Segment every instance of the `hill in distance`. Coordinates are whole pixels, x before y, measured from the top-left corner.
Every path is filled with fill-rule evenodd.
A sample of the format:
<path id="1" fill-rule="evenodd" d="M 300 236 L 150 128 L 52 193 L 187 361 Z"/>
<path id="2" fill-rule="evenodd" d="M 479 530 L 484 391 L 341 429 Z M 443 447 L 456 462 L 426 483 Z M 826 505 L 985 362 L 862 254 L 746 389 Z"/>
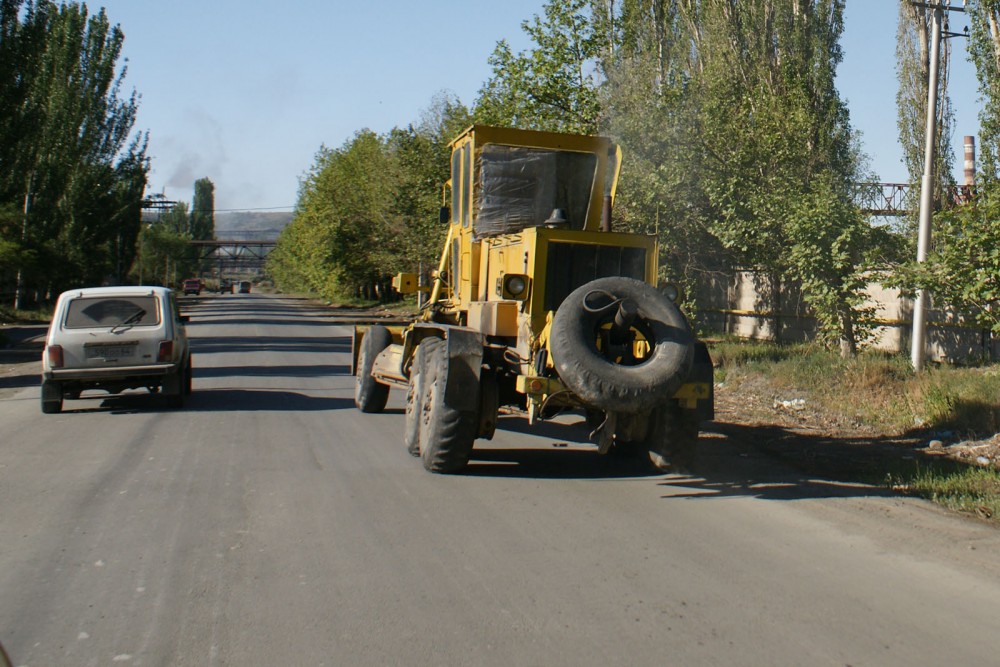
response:
<path id="1" fill-rule="evenodd" d="M 267 240 L 276 240 L 283 228 L 294 218 L 294 213 L 288 212 L 237 211 L 215 213 L 215 235 L 217 239 L 224 240 L 232 239 L 241 240 L 249 238 Z"/>

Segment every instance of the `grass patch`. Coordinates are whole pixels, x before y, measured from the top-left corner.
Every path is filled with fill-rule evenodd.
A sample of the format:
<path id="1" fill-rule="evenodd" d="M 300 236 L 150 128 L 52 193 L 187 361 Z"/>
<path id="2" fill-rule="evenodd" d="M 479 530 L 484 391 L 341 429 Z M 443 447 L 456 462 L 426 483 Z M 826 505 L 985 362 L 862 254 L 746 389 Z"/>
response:
<path id="1" fill-rule="evenodd" d="M 46 324 L 51 321 L 52 313 L 52 306 L 42 306 L 35 309 L 23 310 L 19 310 L 7 305 L 0 305 L 0 323 L 7 324 L 17 323 L 28 324 Z"/>
<path id="2" fill-rule="evenodd" d="M 854 358 L 842 358 L 836 353 L 811 344 L 780 345 L 758 342 L 723 342 L 712 346 L 711 352 L 717 367 L 716 380 L 738 383 L 754 377 L 765 379 L 776 391 L 795 394 L 832 413 L 866 425 L 883 434 L 900 434 L 916 430 L 953 431 L 969 437 L 991 435 L 1000 431 L 1000 365 L 977 368 L 933 367 L 918 375 L 911 372 L 908 357 L 867 350 Z"/>
<path id="3" fill-rule="evenodd" d="M 803 398 L 820 419 L 828 418 L 833 422 L 862 425 L 884 437 L 911 436 L 949 440 L 989 439 L 1000 431 L 1000 365 L 971 368 L 936 366 L 917 374 L 912 371 L 908 357 L 869 350 L 850 359 L 812 345 L 777 345 L 772 343 L 723 341 L 710 348 L 717 368 L 716 378 L 740 390 L 741 383 L 759 392 L 761 387 L 785 398 Z M 891 488 L 931 500 L 952 509 L 996 521 L 1000 520 L 1000 468 L 980 467 L 954 461 L 943 461 L 930 467 L 901 466 L 884 477 Z"/>
<path id="4" fill-rule="evenodd" d="M 1000 519 L 1000 471 L 988 468 L 966 468 L 953 471 L 943 471 L 916 468 L 912 473 L 894 475 L 887 480 L 889 487 L 907 494 L 931 500 L 953 510 L 978 516 L 982 518 L 995 520 Z"/>

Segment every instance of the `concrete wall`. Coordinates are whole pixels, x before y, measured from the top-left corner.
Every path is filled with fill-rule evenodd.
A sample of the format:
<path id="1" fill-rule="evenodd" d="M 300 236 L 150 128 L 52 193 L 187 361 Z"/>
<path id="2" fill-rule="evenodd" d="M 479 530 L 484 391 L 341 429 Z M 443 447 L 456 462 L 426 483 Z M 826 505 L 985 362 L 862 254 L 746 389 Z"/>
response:
<path id="1" fill-rule="evenodd" d="M 815 338 L 816 320 L 811 316 L 799 290 L 793 286 L 783 286 L 779 295 L 758 273 L 747 271 L 719 272 L 703 283 L 696 295 L 699 307 L 699 323 L 708 330 L 750 339 L 774 340 L 776 327 L 780 327 L 781 339 L 786 342 L 803 342 Z M 927 323 L 928 359 L 953 363 L 975 362 L 1000 358 L 1000 342 L 961 314 L 933 307 L 928 310 Z M 874 317 L 878 324 L 868 345 L 893 352 L 909 353 L 912 328 L 913 300 L 900 295 L 899 290 L 872 283 L 865 289 L 868 296 L 866 306 L 874 309 Z"/>

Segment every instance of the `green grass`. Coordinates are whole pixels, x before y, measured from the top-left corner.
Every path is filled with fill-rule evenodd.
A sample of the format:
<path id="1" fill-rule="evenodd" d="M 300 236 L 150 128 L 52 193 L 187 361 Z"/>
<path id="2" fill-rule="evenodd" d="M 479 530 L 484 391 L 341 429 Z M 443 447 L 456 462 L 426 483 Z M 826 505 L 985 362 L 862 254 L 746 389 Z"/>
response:
<path id="1" fill-rule="evenodd" d="M 886 434 L 897 434 L 915 430 L 948 430 L 971 436 L 990 435 L 1000 431 L 1000 366 L 994 365 L 976 368 L 932 367 L 919 375 L 912 372 L 907 357 L 868 350 L 853 358 L 846 359 L 831 351 L 809 344 L 780 345 L 757 342 L 721 342 L 710 347 L 717 368 L 716 380 L 737 382 L 753 376 L 764 377 L 778 391 L 791 392 Z"/>
<path id="2" fill-rule="evenodd" d="M 907 494 L 931 500 L 953 510 L 974 515 L 984 519 L 1000 520 L 1000 470 L 984 468 L 964 468 L 952 471 L 944 471 L 929 469 L 916 469 L 908 474 L 899 474 L 889 477 L 886 482 L 889 487 Z"/>
<path id="3" fill-rule="evenodd" d="M 849 360 L 820 347 L 809 345 L 777 345 L 770 343 L 723 341 L 710 346 L 717 367 L 716 378 L 737 385 L 745 383 L 768 387 L 775 392 L 805 398 L 810 405 L 821 406 L 824 413 L 869 427 L 880 436 L 926 436 L 946 432 L 965 440 L 986 439 L 1000 432 L 1000 364 L 970 368 L 934 366 L 917 375 L 912 371 L 907 357 L 868 350 Z M 979 467 L 948 461 L 938 465 L 903 468 L 885 476 L 888 485 L 907 494 L 927 498 L 955 510 L 998 521 L 1000 517 L 1000 469 Z"/>
<path id="4" fill-rule="evenodd" d="M 47 324 L 51 320 L 52 314 L 52 306 L 43 306 L 35 309 L 25 310 L 18 310 L 8 305 L 0 305 L 0 323 L 27 323 L 34 324 L 43 323 Z"/>

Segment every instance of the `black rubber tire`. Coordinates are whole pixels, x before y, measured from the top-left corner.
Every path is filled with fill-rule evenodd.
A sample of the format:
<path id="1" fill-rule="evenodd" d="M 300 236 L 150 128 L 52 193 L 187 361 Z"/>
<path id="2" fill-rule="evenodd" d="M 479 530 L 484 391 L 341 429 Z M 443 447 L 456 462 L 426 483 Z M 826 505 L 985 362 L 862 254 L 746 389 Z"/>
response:
<path id="1" fill-rule="evenodd" d="M 189 357 L 186 366 L 184 381 L 183 386 L 185 396 L 191 396 L 193 389 L 193 367 L 191 358 Z"/>
<path id="2" fill-rule="evenodd" d="M 449 380 L 448 373 L 449 366 L 446 343 L 440 339 L 433 338 L 424 340 L 426 360 L 419 429 L 419 448 L 424 467 L 431 472 L 448 474 L 459 472 L 467 466 L 478 430 L 478 420 L 475 411 L 460 410 L 448 405 L 446 388 Z M 469 387 L 462 393 L 479 392 L 478 384 L 474 387 Z"/>
<path id="3" fill-rule="evenodd" d="M 58 382 L 42 380 L 40 396 L 41 412 L 44 414 L 58 414 L 62 412 L 63 402 L 62 386 Z"/>
<path id="4" fill-rule="evenodd" d="M 682 474 L 690 473 L 697 463 L 697 447 L 700 421 L 696 410 L 683 409 L 676 405 L 667 405 L 654 411 L 650 417 L 652 421 L 644 443 L 651 464 L 660 471 Z"/>
<path id="5" fill-rule="evenodd" d="M 588 405 L 603 410 L 633 414 L 649 411 L 668 402 L 689 375 L 694 355 L 694 337 L 687 321 L 676 305 L 656 288 L 637 280 L 624 277 L 607 277 L 598 279 L 578 288 L 568 295 L 556 312 L 550 332 L 550 344 L 552 359 L 561 380 Z M 585 306 L 585 297 L 596 290 L 608 293 L 619 299 L 630 298 L 638 307 L 638 318 L 645 323 L 653 348 L 650 358 L 637 365 L 620 365 L 604 359 L 597 345 L 599 327 L 614 316 L 614 310 L 607 314 L 590 312 Z"/>
<path id="6" fill-rule="evenodd" d="M 185 399 L 186 365 L 182 365 L 175 373 L 165 378 L 162 391 L 166 397 L 168 407 L 172 409 L 179 409 L 183 407 Z"/>
<path id="7" fill-rule="evenodd" d="M 355 389 L 355 403 L 358 409 L 366 413 L 377 413 L 382 411 L 387 404 L 390 386 L 377 382 L 371 374 L 375 358 L 392 343 L 392 335 L 386 327 L 380 325 L 376 325 L 369 328 L 362 341 L 359 353 Z"/>
<path id="8" fill-rule="evenodd" d="M 417 346 L 411 367 L 406 400 L 405 411 L 404 434 L 403 440 L 408 452 L 415 457 L 421 457 L 419 438 L 423 402 L 427 363 L 426 359 L 429 347 L 435 344 L 431 339 L 426 339 Z"/>

